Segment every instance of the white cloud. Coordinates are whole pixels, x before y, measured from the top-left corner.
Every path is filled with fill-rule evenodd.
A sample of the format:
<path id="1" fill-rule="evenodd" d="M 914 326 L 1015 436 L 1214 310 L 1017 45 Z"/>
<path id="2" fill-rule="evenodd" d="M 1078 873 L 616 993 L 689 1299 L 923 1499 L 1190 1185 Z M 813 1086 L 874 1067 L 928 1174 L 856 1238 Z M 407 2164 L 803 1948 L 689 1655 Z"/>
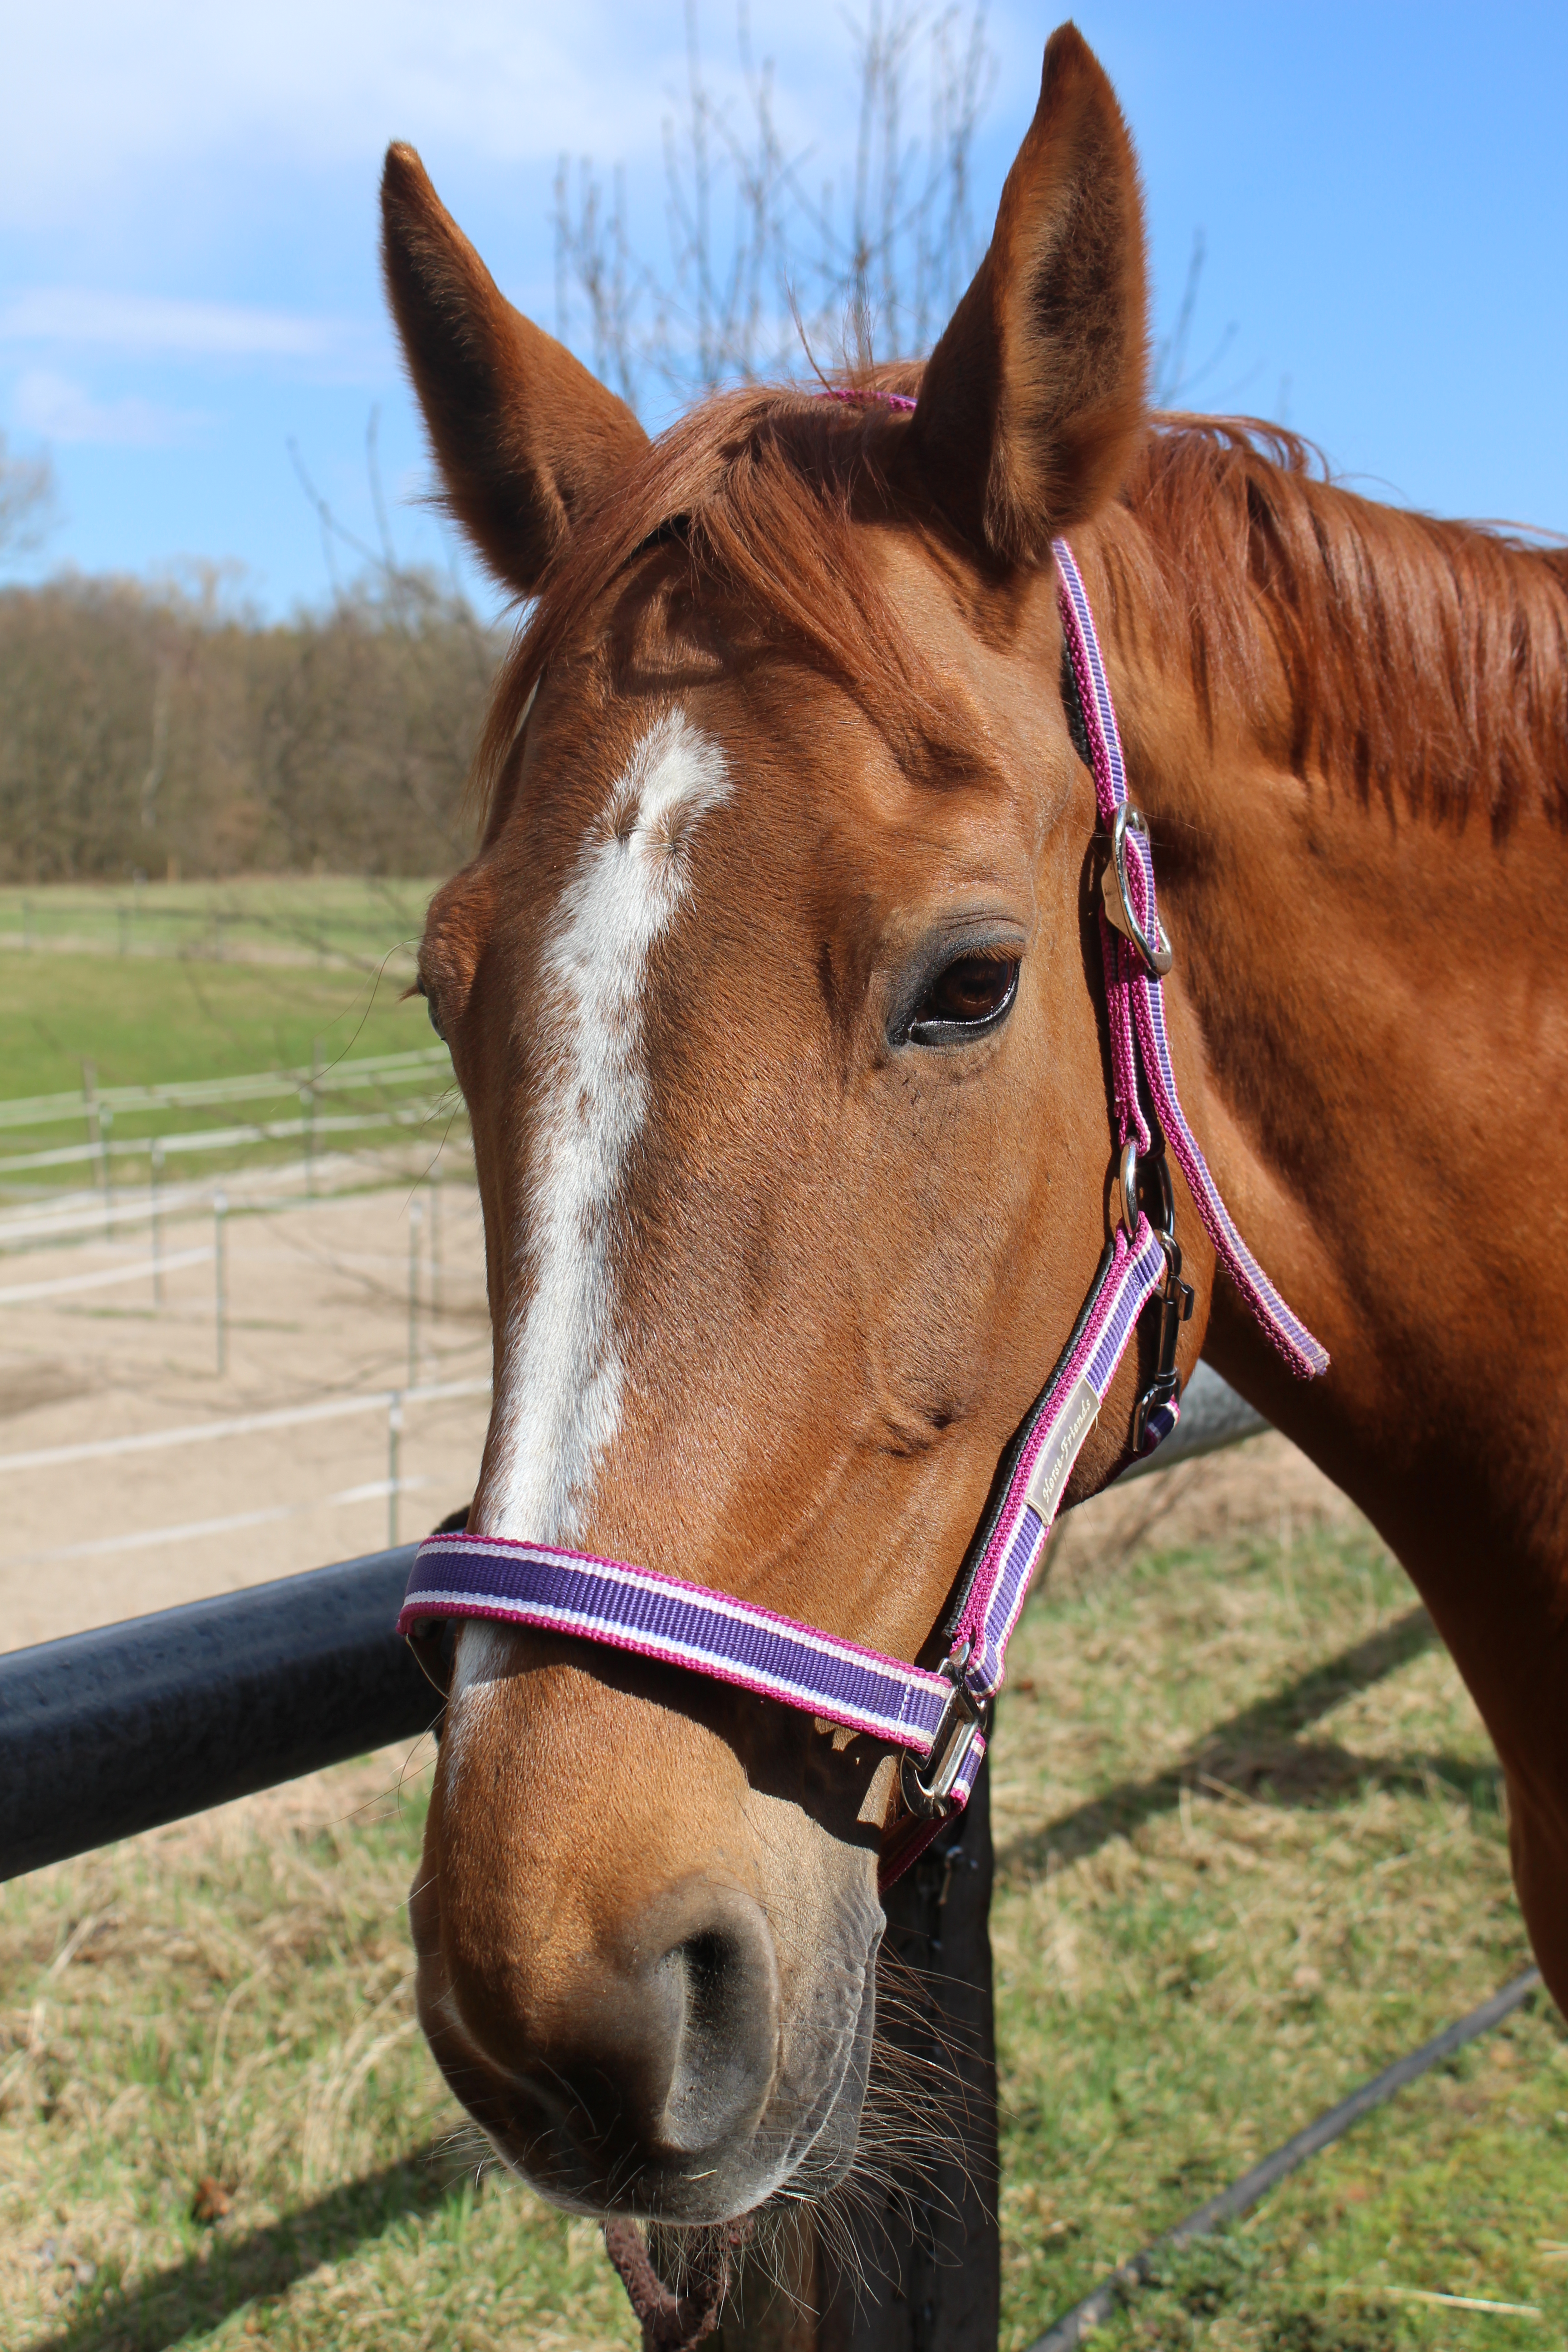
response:
<path id="1" fill-rule="evenodd" d="M 0 307 L 0 341 L 107 347 L 120 352 L 200 358 L 321 357 L 340 350 L 353 338 L 352 331 L 336 321 L 245 305 L 64 288 L 29 289 Z"/>
<path id="2" fill-rule="evenodd" d="M 289 152 L 318 164 L 359 160 L 394 136 L 458 135 L 479 155 L 510 161 L 552 154 L 562 145 L 617 153 L 658 142 L 658 118 L 647 121 L 647 38 L 635 43 L 641 72 L 628 67 L 626 17 L 595 29 L 594 4 L 574 12 L 569 30 L 551 25 L 547 12 L 491 0 L 455 0 L 437 9 L 426 0 L 274 0 L 265 10 L 153 0 L 129 11 L 117 0 L 82 0 L 82 5 L 16 12 L 7 28 L 7 134 L 0 162 L 0 211 L 15 219 L 37 221 L 77 188 L 83 197 L 133 173 L 163 178 L 195 157 L 230 161 L 247 149 Z M 671 9 L 667 30 L 679 35 L 679 14 Z"/>
<path id="3" fill-rule="evenodd" d="M 10 414 L 21 429 L 59 443 L 149 448 L 185 445 L 201 436 L 211 421 L 200 412 L 177 410 L 132 394 L 100 402 L 76 381 L 49 370 L 26 371 L 15 383 Z"/>
<path id="4" fill-rule="evenodd" d="M 312 168 L 370 162 L 390 137 L 408 137 L 489 163 L 550 163 L 562 152 L 608 160 L 658 161 L 668 100 L 686 79 L 679 0 L 630 10 L 619 0 L 583 0 L 568 13 L 500 0 L 272 0 L 265 10 L 172 0 L 76 0 L 76 5 L 12 12 L 6 33 L 7 136 L 0 152 L 0 220 L 31 226 L 87 219 L 110 188 L 178 184 L 194 163 L 216 165 L 226 177 L 286 157 Z M 854 124 L 853 46 L 837 0 L 764 0 L 752 11 L 755 53 L 779 56 L 784 139 L 793 149 Z M 709 0 L 702 10 L 709 84 L 740 92 L 733 14 L 726 0 Z"/>

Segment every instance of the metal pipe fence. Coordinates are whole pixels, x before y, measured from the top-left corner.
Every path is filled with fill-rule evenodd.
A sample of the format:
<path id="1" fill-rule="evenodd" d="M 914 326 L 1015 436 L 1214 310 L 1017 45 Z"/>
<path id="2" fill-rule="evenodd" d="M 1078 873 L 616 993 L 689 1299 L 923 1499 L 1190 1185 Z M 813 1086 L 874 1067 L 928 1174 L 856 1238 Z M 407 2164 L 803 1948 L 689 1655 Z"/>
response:
<path id="1" fill-rule="evenodd" d="M 219 1420 L 0 1454 L 0 1475 L 12 1472 L 63 1468 L 86 1462 L 147 1454 L 390 1410 L 395 1401 L 411 1404 L 471 1397 L 488 1393 L 491 1384 L 489 1375 L 468 1380 L 368 1391 L 299 1405 L 268 1408 Z"/>
<path id="2" fill-rule="evenodd" d="M 291 1119 L 247 1122 L 225 1128 L 139 1137 L 112 1137 L 112 1109 L 102 1105 L 97 1140 L 0 1157 L 0 1179 L 90 1163 L 99 1167 L 100 1186 L 107 1201 L 112 1160 L 127 1158 L 150 1159 L 155 1149 L 164 1155 L 186 1156 L 300 1139 L 305 1141 L 308 1170 L 318 1137 L 389 1129 L 429 1127 L 437 1117 L 458 1118 L 458 1108 L 424 1101 L 386 1105 L 376 1111 L 321 1116 L 311 1111 Z"/>
<path id="3" fill-rule="evenodd" d="M 0 1875 L 4 1879 L 205 1809 L 431 1727 L 439 1702 L 393 1630 L 415 1548 L 406 1546 L 0 1655 Z M 232 1422 L 0 1457 L 0 1472 L 211 1439 L 382 1407 L 395 1436 L 405 1403 L 486 1387 L 483 1382 L 441 1384 L 234 1418 Z M 1201 1366 L 1189 1386 L 1181 1422 L 1158 1458 L 1170 1465 L 1266 1428 L 1216 1376 Z"/>
<path id="4" fill-rule="evenodd" d="M 408 1546 L 0 1655 L 0 1784 L 7 1794 L 0 1826 L 0 1877 L 6 1878 L 216 1805 L 428 1728 L 440 1704 L 393 1628 L 416 1547 Z"/>

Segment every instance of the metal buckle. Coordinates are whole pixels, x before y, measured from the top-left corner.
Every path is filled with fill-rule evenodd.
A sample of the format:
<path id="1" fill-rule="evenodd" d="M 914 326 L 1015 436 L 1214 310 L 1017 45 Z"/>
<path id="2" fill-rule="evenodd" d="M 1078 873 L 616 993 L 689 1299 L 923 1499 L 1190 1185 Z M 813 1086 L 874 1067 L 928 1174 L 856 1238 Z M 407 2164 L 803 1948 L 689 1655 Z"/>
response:
<path id="1" fill-rule="evenodd" d="M 1162 1150 L 1156 1160 L 1162 1181 L 1164 1223 L 1156 1233 L 1165 1257 L 1165 1274 L 1157 1297 L 1160 1314 L 1155 1374 L 1138 1400 L 1133 1421 L 1134 1451 L 1142 1454 L 1150 1414 L 1177 1399 L 1181 1388 L 1174 1366 L 1181 1328 L 1193 1315 L 1194 1300 L 1194 1287 L 1182 1278 L 1182 1254 L 1173 1234 L 1173 1211 L 1169 1175 Z"/>
<path id="2" fill-rule="evenodd" d="M 911 1750 L 901 1751 L 900 1785 L 904 1801 L 912 1814 L 942 1820 L 954 1811 L 951 1793 L 975 1744 L 989 1730 L 994 1703 L 976 1701 L 965 1687 L 963 1677 L 973 1648 L 968 1641 L 944 1661 L 939 1670 L 953 1686 L 926 1759 L 929 1777 L 924 1777 Z"/>
<path id="3" fill-rule="evenodd" d="M 1129 1243 L 1134 1242 L 1140 1205 L 1140 1190 L 1145 1173 L 1152 1170 L 1159 1182 L 1160 1195 L 1156 1218 L 1152 1221 L 1156 1236 L 1169 1249 L 1173 1248 L 1174 1202 L 1163 1139 L 1156 1139 L 1147 1154 L 1141 1156 L 1135 1138 L 1129 1138 L 1121 1153 L 1119 1175 L 1122 1206 L 1122 1224 Z M 1177 1250 L 1177 1269 L 1179 1273 L 1180 1254 Z"/>
<path id="4" fill-rule="evenodd" d="M 1157 939 L 1151 942 L 1133 910 L 1128 884 L 1126 835 L 1130 830 L 1150 840 L 1150 828 L 1142 812 L 1129 801 L 1117 808 L 1111 828 L 1110 855 L 1100 875 L 1101 895 L 1108 920 L 1136 948 L 1152 973 L 1163 978 L 1172 969 L 1174 955 L 1162 924 L 1156 919 Z"/>
<path id="5" fill-rule="evenodd" d="M 1136 1139 L 1130 1138 L 1123 1146 L 1120 1164 L 1120 1182 L 1121 1197 L 1121 1222 L 1129 1244 L 1134 1243 L 1139 1209 L 1138 1193 L 1140 1172 L 1140 1155 Z"/>

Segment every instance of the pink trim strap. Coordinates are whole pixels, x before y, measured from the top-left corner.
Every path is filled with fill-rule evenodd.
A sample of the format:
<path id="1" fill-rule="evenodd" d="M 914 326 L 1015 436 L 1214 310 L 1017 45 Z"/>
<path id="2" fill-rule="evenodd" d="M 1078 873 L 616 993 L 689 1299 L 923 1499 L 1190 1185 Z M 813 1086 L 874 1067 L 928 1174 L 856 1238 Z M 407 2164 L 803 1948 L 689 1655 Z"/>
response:
<path id="1" fill-rule="evenodd" d="M 1182 1171 L 1219 1261 L 1268 1337 L 1298 1377 L 1313 1378 L 1328 1369 L 1328 1354 L 1284 1301 L 1251 1254 L 1228 1213 L 1179 1102 L 1166 1031 L 1162 983 L 1131 941 L 1112 929 L 1102 915 L 1101 922 L 1120 1141 L 1134 1139 L 1143 1151 L 1152 1144 L 1137 1091 L 1141 1065 L 1160 1129 Z M 1068 650 L 1089 741 L 1100 818 L 1109 833 L 1130 803 L 1118 723 L 1087 593 L 1068 543 L 1059 537 L 1053 543 L 1059 576 L 1058 601 Z M 1131 908 L 1146 939 L 1160 936 L 1151 842 L 1139 823 L 1123 830 Z"/>

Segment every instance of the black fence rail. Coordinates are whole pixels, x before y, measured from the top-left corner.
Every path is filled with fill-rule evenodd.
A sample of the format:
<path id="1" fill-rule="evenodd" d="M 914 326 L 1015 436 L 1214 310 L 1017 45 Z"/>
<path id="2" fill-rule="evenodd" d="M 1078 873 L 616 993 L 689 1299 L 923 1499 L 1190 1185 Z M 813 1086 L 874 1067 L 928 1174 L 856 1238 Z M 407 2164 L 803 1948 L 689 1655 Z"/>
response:
<path id="1" fill-rule="evenodd" d="M 440 1702 L 393 1628 L 416 1548 L 410 1545 L 0 1655 L 0 1877 L 8 1878 L 420 1733 L 432 1723 Z"/>
<path id="2" fill-rule="evenodd" d="M 393 1630 L 416 1547 L 409 1545 L 0 1655 L 0 1880 L 11 1877 L 421 1733 L 438 1714 L 438 1698 Z M 1179 1427 L 1145 1468 L 1162 1467 L 1259 1433 L 1268 1425 L 1215 1374 L 1202 1367 L 1190 1384 Z"/>

